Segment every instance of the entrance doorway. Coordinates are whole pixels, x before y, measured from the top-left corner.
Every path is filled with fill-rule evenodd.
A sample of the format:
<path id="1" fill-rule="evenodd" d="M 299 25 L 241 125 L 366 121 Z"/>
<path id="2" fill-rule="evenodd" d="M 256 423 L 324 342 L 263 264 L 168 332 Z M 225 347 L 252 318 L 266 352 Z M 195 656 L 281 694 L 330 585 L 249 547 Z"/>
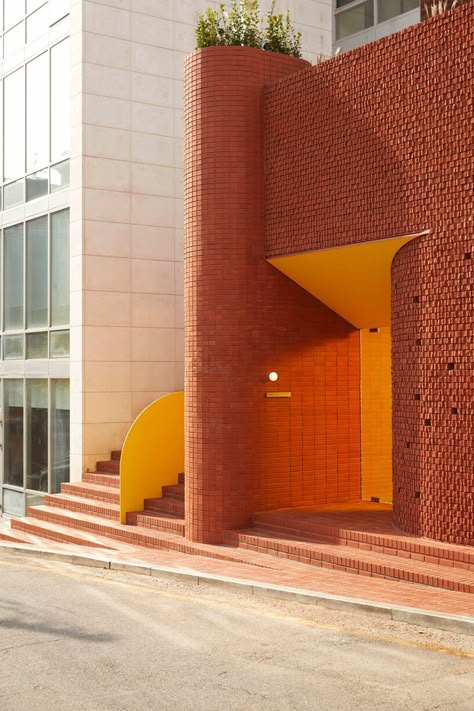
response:
<path id="1" fill-rule="evenodd" d="M 58 493 L 62 482 L 69 480 L 70 434 L 69 380 L 41 378 L 2 378 L 0 389 L 2 408 L 1 488 L 2 494 L 1 509 L 4 514 L 25 516 L 27 506 L 42 504 L 46 493 Z"/>

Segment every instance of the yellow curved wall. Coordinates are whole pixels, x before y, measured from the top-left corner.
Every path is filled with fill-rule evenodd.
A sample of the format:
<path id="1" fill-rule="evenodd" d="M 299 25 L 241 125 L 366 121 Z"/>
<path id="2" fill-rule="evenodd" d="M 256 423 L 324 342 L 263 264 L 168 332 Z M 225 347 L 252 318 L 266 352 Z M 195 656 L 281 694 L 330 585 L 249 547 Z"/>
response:
<path id="1" fill-rule="evenodd" d="M 375 332 L 365 329 L 360 331 L 361 393 L 361 487 L 362 499 L 369 500 L 374 497 L 386 502 L 392 502 L 392 399 L 391 376 L 391 337 L 390 328 L 386 327 Z"/>
<path id="2" fill-rule="evenodd" d="M 162 397 L 152 403 L 139 414 L 128 433 L 122 449 L 120 468 L 120 523 L 126 523 L 126 512 L 143 510 L 145 498 L 161 497 L 162 486 L 176 483 L 178 473 L 184 471 L 184 392 L 177 392 Z"/>

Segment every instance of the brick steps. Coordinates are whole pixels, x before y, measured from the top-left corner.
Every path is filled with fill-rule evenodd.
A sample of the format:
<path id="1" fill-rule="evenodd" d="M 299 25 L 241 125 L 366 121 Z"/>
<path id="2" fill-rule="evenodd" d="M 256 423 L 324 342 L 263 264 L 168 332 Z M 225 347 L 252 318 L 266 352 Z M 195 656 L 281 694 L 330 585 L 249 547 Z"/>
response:
<path id="1" fill-rule="evenodd" d="M 185 507 L 184 502 L 176 499 L 169 499 L 165 497 L 161 497 L 161 498 L 145 499 L 144 504 L 144 510 L 147 512 L 156 513 L 166 515 L 174 515 L 180 518 L 184 518 L 184 511 Z"/>
<path id="2" fill-rule="evenodd" d="M 162 498 L 172 499 L 184 502 L 184 484 L 179 484 L 175 485 L 166 485 L 162 487 Z"/>
<path id="3" fill-rule="evenodd" d="M 185 524 L 184 519 L 173 516 L 168 516 L 164 515 L 160 512 L 156 513 L 146 509 L 141 512 L 131 512 L 127 514 L 127 524 L 162 531 L 172 532 L 183 537 L 185 533 Z"/>
<path id="4" fill-rule="evenodd" d="M 285 515 L 272 512 L 260 514 L 254 514 L 253 521 L 255 528 L 273 535 L 278 538 L 293 538 L 301 540 L 311 540 L 322 543 L 329 543 L 356 549 L 376 552 L 388 555 L 395 555 L 402 558 L 414 560 L 474 571 L 474 548 L 465 546 L 440 543 L 419 537 L 406 535 L 390 530 L 382 533 L 339 527 L 329 526 L 319 522 L 298 519 L 298 529 L 284 524 Z"/>
<path id="5" fill-rule="evenodd" d="M 13 543 L 31 544 L 33 541 L 19 531 L 16 531 L 14 534 L 3 530 L 0 534 L 0 541 L 3 541 Z"/>
<path id="6" fill-rule="evenodd" d="M 120 474 L 120 461 L 112 459 L 107 461 L 98 461 L 96 464 L 96 473 L 105 473 Z"/>
<path id="7" fill-rule="evenodd" d="M 390 555 L 377 552 L 354 549 L 336 544 L 322 543 L 291 536 L 280 537 L 269 531 L 253 528 L 239 531 L 227 531 L 225 537 L 226 544 L 249 550 L 320 567 L 368 576 L 408 582 L 465 593 L 474 593 L 474 570 L 454 568 L 417 560 L 400 558 L 395 555 Z"/>
<path id="8" fill-rule="evenodd" d="M 90 547 L 110 550 L 114 549 L 110 541 L 99 541 L 96 537 L 91 535 L 86 532 L 77 532 L 57 524 L 50 521 L 44 521 L 31 516 L 32 509 L 29 510 L 30 515 L 28 518 L 16 519 L 12 519 L 11 525 L 13 530 L 20 531 L 33 536 L 61 543 L 73 544 L 86 547 Z"/>
<path id="9" fill-rule="evenodd" d="M 94 516 L 44 505 L 30 508 L 27 519 L 12 519 L 12 528 L 61 542 L 66 542 L 99 547 L 107 547 L 101 543 L 97 543 L 97 536 L 102 540 L 110 539 L 136 546 L 151 548 L 160 548 L 232 562 L 237 562 L 258 567 L 269 568 L 273 566 L 264 562 L 255 561 L 255 556 L 224 546 L 215 546 L 203 544 L 195 544 L 174 533 L 154 530 L 139 526 L 126 526 Z"/>
<path id="10" fill-rule="evenodd" d="M 119 521 L 120 517 L 120 509 L 118 504 L 114 503 L 93 500 L 65 494 L 50 495 L 45 495 L 45 505 L 63 509 L 95 515 L 108 519 Z"/>
<path id="11" fill-rule="evenodd" d="M 121 454 L 121 450 L 115 450 L 111 452 L 111 460 L 120 462 Z"/>
<path id="12" fill-rule="evenodd" d="M 120 485 L 120 478 L 118 474 L 111 473 L 97 472 L 84 472 L 82 478 L 83 483 L 90 483 L 113 488 L 119 489 Z"/>
<path id="13" fill-rule="evenodd" d="M 119 489 L 108 487 L 103 485 L 93 484 L 85 482 L 75 482 L 73 483 L 62 483 L 61 490 L 63 494 L 74 496 L 96 501 L 101 501 L 115 504 L 119 503 L 120 498 Z"/>

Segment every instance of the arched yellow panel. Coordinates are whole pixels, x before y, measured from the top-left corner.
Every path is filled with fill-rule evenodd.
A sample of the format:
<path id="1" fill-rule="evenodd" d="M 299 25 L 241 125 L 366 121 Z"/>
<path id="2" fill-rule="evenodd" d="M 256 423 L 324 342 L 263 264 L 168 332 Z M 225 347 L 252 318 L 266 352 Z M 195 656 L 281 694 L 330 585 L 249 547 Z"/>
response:
<path id="1" fill-rule="evenodd" d="M 423 232 L 415 234 L 302 253 L 293 255 L 267 259 L 270 263 L 358 329 L 390 326 L 391 310 L 391 263 L 398 250 Z"/>
<path id="2" fill-rule="evenodd" d="M 139 414 L 129 431 L 123 445 L 120 466 L 120 523 L 126 523 L 126 512 L 143 510 L 144 499 L 160 497 L 163 486 L 176 483 L 178 473 L 184 471 L 184 392 L 177 392 L 162 397 L 152 403 Z"/>

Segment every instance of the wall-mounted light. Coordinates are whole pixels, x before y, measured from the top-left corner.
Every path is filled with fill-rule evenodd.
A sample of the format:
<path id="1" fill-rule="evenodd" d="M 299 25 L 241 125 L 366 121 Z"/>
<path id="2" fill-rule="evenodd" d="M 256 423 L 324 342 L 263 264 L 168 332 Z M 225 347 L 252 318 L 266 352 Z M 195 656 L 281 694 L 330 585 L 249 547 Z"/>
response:
<path id="1" fill-rule="evenodd" d="M 276 382 L 278 379 L 278 373 L 274 371 L 273 371 L 269 373 L 268 377 L 269 381 L 274 382 Z"/>

